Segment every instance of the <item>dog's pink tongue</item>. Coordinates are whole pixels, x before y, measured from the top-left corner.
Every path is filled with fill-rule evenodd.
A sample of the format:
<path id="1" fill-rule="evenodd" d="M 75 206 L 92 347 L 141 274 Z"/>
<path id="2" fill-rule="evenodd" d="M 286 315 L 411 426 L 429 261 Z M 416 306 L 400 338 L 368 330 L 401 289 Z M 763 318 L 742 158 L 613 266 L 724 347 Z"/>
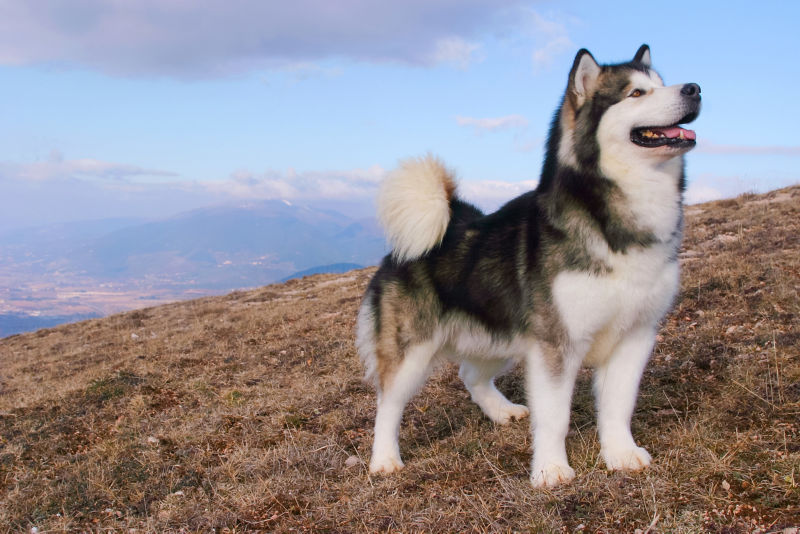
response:
<path id="1" fill-rule="evenodd" d="M 661 134 L 668 138 L 679 138 L 682 131 L 685 139 L 694 140 L 696 139 L 696 133 L 692 130 L 690 130 L 679 127 L 678 126 L 661 129 L 654 129 L 653 131 Z"/>

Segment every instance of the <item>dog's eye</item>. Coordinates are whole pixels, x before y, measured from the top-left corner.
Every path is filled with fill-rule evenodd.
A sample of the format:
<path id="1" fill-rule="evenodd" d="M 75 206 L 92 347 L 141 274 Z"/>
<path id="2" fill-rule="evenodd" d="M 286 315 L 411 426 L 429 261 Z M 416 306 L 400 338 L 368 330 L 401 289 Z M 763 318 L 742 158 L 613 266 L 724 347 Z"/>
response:
<path id="1" fill-rule="evenodd" d="M 643 95 L 644 93 L 644 91 L 640 89 L 636 89 L 628 96 L 632 97 L 637 98 Z"/>

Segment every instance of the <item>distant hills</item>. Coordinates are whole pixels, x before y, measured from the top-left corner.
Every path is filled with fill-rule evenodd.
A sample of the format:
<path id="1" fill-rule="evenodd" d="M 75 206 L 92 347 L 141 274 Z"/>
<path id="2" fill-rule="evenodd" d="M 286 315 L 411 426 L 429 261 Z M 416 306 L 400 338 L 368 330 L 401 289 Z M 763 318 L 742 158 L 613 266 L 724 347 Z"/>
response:
<path id="1" fill-rule="evenodd" d="M 293 279 L 318 274 L 331 274 L 342 273 L 356 269 L 364 268 L 364 266 L 352 263 L 337 263 L 334 264 L 319 266 L 297 272 L 280 280 L 281 283 Z"/>
<path id="2" fill-rule="evenodd" d="M 190 211 L 169 219 L 121 228 L 85 243 L 72 261 L 81 265 L 90 275 L 111 279 L 132 277 L 187 282 L 210 288 L 221 289 L 261 285 L 279 280 L 299 271 L 336 263 L 373 264 L 384 254 L 384 240 L 376 224 L 370 220 L 353 220 L 339 213 L 297 206 L 281 201 L 263 201 L 242 206 L 209 208 Z"/>
<path id="3" fill-rule="evenodd" d="M 254 287 L 315 273 L 340 272 L 377 263 L 386 251 L 383 235 L 374 219 L 352 218 L 334 211 L 295 205 L 287 201 L 269 200 L 191 210 L 163 220 L 111 219 L 45 226 L 0 235 L 0 336 L 8 334 L 12 327 L 26 322 L 36 326 L 51 318 L 88 317 L 207 294 L 218 294 L 235 289 Z"/>
<path id="4" fill-rule="evenodd" d="M 62 324 L 76 322 L 88 319 L 99 317 L 99 314 L 50 315 L 46 316 L 33 316 L 25 314 L 0 314 L 0 338 L 23 332 L 28 332 L 44 328 L 48 328 Z"/>

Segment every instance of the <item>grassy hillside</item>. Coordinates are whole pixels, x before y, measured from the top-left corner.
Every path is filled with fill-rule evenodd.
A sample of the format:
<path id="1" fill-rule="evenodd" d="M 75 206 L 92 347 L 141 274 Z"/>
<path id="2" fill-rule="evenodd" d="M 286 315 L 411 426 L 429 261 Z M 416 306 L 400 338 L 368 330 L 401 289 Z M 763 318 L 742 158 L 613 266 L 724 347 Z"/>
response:
<path id="1" fill-rule="evenodd" d="M 530 440 L 527 420 L 497 428 L 471 403 L 452 366 L 440 370 L 407 409 L 400 440 L 407 468 L 395 477 L 369 477 L 365 468 L 371 442 L 374 392 L 361 382 L 362 371 L 353 347 L 354 317 L 372 269 L 337 275 L 319 275 L 251 291 L 151 308 L 0 340 L 0 531 L 108 529 L 147 531 L 396 531 L 733 532 L 778 531 L 800 524 L 800 186 L 764 194 L 688 207 L 682 287 L 675 309 L 665 322 L 653 360 L 644 374 L 633 434 L 654 456 L 652 468 L 639 474 L 606 473 L 599 457 L 588 370 L 582 372 L 575 395 L 568 452 L 578 479 L 553 491 L 534 491 L 528 484 Z M 525 397 L 518 370 L 498 383 L 517 403 Z"/>

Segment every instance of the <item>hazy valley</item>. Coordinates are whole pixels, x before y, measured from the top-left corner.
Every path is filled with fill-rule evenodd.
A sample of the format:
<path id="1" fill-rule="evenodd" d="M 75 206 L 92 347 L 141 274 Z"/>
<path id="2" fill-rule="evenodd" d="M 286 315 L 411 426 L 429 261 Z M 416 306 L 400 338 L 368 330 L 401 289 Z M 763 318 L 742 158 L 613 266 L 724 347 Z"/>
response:
<path id="1" fill-rule="evenodd" d="M 111 219 L 50 226 L 0 234 L 0 336 L 61 322 L 85 318 L 200 296 L 219 294 L 235 289 L 255 287 L 301 275 L 319 272 L 339 272 L 376 263 L 384 253 L 384 239 L 374 219 L 353 219 L 336 212 L 297 206 L 285 201 L 261 201 L 244 205 L 207 208 L 189 211 L 164 220 Z"/>

